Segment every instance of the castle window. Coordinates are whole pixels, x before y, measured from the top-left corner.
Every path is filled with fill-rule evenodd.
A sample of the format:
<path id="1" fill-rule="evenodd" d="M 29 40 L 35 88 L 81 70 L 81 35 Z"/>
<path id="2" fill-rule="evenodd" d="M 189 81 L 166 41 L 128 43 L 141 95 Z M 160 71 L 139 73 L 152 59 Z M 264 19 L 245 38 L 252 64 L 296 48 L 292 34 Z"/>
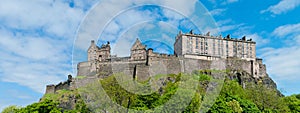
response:
<path id="1" fill-rule="evenodd" d="M 245 55 L 247 55 L 244 57 L 248 58 L 248 43 L 246 43 Z"/>
<path id="2" fill-rule="evenodd" d="M 252 58 L 252 48 L 250 43 L 250 58 Z"/>
<path id="3" fill-rule="evenodd" d="M 244 49 L 244 43 L 242 43 L 242 57 L 243 59 L 245 54 L 244 53 L 245 50 Z"/>
<path id="4" fill-rule="evenodd" d="M 199 45 L 198 38 L 196 38 L 196 49 L 200 48 L 198 47 Z"/>
<path id="5" fill-rule="evenodd" d="M 213 39 L 213 55 L 215 55 L 215 39 Z"/>
<path id="6" fill-rule="evenodd" d="M 220 44 L 220 40 L 218 40 L 218 56 L 220 56 L 221 47 Z"/>
<path id="7" fill-rule="evenodd" d="M 226 39 L 226 56 L 228 57 L 229 56 L 228 45 L 228 41 Z"/>
<path id="8" fill-rule="evenodd" d="M 209 54 L 208 53 L 208 42 L 206 41 L 208 41 L 205 37 L 204 42 L 205 40 L 205 55 Z"/>
<path id="9" fill-rule="evenodd" d="M 235 41 L 233 45 L 234 56 L 237 57 L 237 43 Z"/>
<path id="10" fill-rule="evenodd" d="M 203 43 L 203 39 L 201 37 L 200 41 L 200 45 L 201 49 L 200 47 L 200 53 L 203 54 L 203 45 L 204 47 Z"/>

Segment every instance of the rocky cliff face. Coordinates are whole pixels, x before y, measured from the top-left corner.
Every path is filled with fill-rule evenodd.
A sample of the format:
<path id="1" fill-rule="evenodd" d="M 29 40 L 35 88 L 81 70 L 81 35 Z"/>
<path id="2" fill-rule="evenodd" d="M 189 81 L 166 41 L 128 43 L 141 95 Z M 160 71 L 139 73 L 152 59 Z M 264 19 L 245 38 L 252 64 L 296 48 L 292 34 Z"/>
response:
<path id="1" fill-rule="evenodd" d="M 250 61 L 235 59 L 229 59 L 218 62 L 203 60 L 192 59 L 178 58 L 172 58 L 170 59 L 157 59 L 148 64 L 142 63 L 133 63 L 118 65 L 110 64 L 104 64 L 100 65 L 103 71 L 90 73 L 88 76 L 79 76 L 76 78 L 72 78 L 72 76 L 68 76 L 68 80 L 57 85 L 48 85 L 46 90 L 46 94 L 55 94 L 61 90 L 66 90 L 73 91 L 90 83 L 95 82 L 95 80 L 104 78 L 111 75 L 116 72 L 122 72 L 129 77 L 136 78 L 140 81 L 144 81 L 158 74 L 170 74 L 187 73 L 191 73 L 196 70 L 202 70 L 202 74 L 210 75 L 214 78 L 221 77 L 212 74 L 212 70 L 226 70 L 225 77 L 231 80 L 236 80 L 241 86 L 245 88 L 247 84 L 251 83 L 254 84 L 262 84 L 268 88 L 277 89 L 276 83 L 270 78 L 266 72 L 266 66 L 263 64 L 261 58 L 256 61 Z M 69 94 L 68 101 L 61 102 L 61 107 L 69 109 L 72 109 L 77 102 L 77 98 Z M 162 84 L 166 84 L 166 82 L 175 82 L 170 78 L 166 78 L 160 80 Z M 278 90 L 278 95 L 282 95 Z M 202 87 L 206 87 L 204 83 Z"/>
<path id="2" fill-rule="evenodd" d="M 94 82 L 98 79 L 102 78 L 101 74 L 96 74 L 98 75 L 81 78 L 72 78 L 72 80 L 68 79 L 69 84 L 69 88 L 61 90 L 56 90 L 56 92 L 51 93 L 54 94 L 58 94 L 59 96 L 57 100 L 60 102 L 60 107 L 68 110 L 75 109 L 77 103 L 78 104 L 79 104 L 83 102 L 79 95 L 75 93 L 68 93 L 71 92 L 76 92 L 78 87 L 82 87 L 86 85 Z M 277 87 L 275 82 L 268 76 L 261 77 L 257 78 L 252 76 L 252 75 L 245 71 L 241 70 L 226 70 L 225 74 L 225 78 L 231 80 L 236 80 L 243 88 L 247 87 L 246 84 L 262 84 L 267 87 L 269 88 L 276 89 Z M 162 85 L 161 87 L 163 87 L 169 82 L 174 82 L 176 78 L 174 78 L 166 76 L 167 77 L 160 78 L 159 80 Z M 220 76 L 215 74 L 213 74 L 212 70 L 201 70 L 200 72 L 203 74 L 210 76 L 213 78 L 220 78 Z M 206 82 L 200 82 L 200 86 L 206 89 L 208 88 L 209 81 L 204 81 Z M 158 91 L 161 95 L 164 91 L 161 89 L 164 89 L 160 87 Z M 278 95 L 283 96 L 279 91 L 278 90 Z M 63 91 L 67 91 L 65 90 L 69 91 L 66 93 L 61 92 Z"/>
<path id="3" fill-rule="evenodd" d="M 264 75 L 266 76 L 255 78 L 257 77 L 254 77 L 250 74 L 244 71 L 231 70 L 228 74 L 227 78 L 231 80 L 237 80 L 242 87 L 244 88 L 247 86 L 245 85 L 250 83 L 255 84 L 262 84 L 262 85 L 267 87 L 268 88 L 272 89 L 277 90 L 278 95 L 280 96 L 284 96 L 277 88 L 277 86 L 275 82 L 268 76 L 268 74 Z"/>

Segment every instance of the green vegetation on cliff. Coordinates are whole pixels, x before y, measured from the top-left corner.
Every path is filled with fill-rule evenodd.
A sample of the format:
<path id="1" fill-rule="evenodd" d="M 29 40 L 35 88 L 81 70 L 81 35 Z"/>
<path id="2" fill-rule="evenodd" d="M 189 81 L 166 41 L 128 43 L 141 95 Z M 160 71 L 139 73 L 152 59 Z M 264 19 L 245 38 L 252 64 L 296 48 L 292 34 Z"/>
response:
<path id="1" fill-rule="evenodd" d="M 203 111 L 211 113 L 223 112 L 228 113 L 236 112 L 237 113 L 258 113 L 262 112 L 269 113 L 296 113 L 300 112 L 300 95 L 295 95 L 284 97 L 279 95 L 276 89 L 268 87 L 260 83 L 256 83 L 251 82 L 242 85 L 238 79 L 228 79 L 228 77 L 223 78 L 217 75 L 223 74 L 229 75 L 228 71 L 224 72 L 220 71 L 209 71 L 197 71 L 190 75 L 179 73 L 180 74 L 159 75 L 143 82 L 135 82 L 131 83 L 129 79 L 124 78 L 120 78 L 120 76 L 110 76 L 76 90 L 61 90 L 53 94 L 47 94 L 42 98 L 40 102 L 32 104 L 22 108 L 14 106 L 7 107 L 2 113 L 14 113 L 12 112 L 29 113 L 33 112 L 40 113 L 58 113 L 62 112 L 73 113 L 82 112 L 80 113 L 93 112 L 175 112 L 196 112 Z M 216 90 L 221 83 L 223 88 L 219 92 Z M 187 77 L 193 78 L 191 80 L 187 78 Z M 215 72 L 214 76 L 210 75 Z M 212 95 L 215 94 L 216 98 Z M 192 84 L 196 82 L 198 84 Z"/>

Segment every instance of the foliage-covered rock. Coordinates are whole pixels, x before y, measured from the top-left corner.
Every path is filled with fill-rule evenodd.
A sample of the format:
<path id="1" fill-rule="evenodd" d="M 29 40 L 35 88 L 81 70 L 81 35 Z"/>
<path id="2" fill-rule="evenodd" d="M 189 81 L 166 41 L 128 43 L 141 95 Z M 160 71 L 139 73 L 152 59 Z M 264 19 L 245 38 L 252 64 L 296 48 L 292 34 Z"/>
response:
<path id="1" fill-rule="evenodd" d="M 122 78 L 122 82 L 117 80 L 118 76 L 109 76 L 76 90 L 61 90 L 51 94 L 44 95 L 40 102 L 32 104 L 22 108 L 15 106 L 11 106 L 4 109 L 1 113 L 33 113 L 60 113 L 62 112 L 69 113 L 107 112 L 199 112 L 200 110 L 207 109 L 206 111 L 210 113 L 217 113 L 219 112 L 230 113 L 234 112 L 239 113 L 251 113 L 270 112 L 279 113 L 280 112 L 289 113 L 287 112 L 296 113 L 300 112 L 300 95 L 294 95 L 286 97 L 282 97 L 273 86 L 272 82 L 266 85 L 265 82 L 259 82 L 260 80 L 248 77 L 249 76 L 241 77 L 242 72 L 234 71 L 201 70 L 203 71 L 195 71 L 190 75 L 179 73 L 180 74 L 159 75 L 145 81 L 135 81 L 131 84 L 131 80 Z M 223 73 L 225 77 L 222 84 L 223 84 L 222 89 L 218 94 L 218 96 L 211 106 L 204 102 L 207 97 L 208 98 L 206 94 L 214 90 L 220 82 L 219 80 L 220 76 L 218 74 L 214 75 L 211 73 Z M 140 91 L 140 93 L 146 93 L 143 95 L 134 93 L 131 91 Z M 153 83 L 158 86 L 153 87 Z M 129 86 L 124 87 L 125 83 Z M 189 77 L 193 79 L 185 78 Z"/>

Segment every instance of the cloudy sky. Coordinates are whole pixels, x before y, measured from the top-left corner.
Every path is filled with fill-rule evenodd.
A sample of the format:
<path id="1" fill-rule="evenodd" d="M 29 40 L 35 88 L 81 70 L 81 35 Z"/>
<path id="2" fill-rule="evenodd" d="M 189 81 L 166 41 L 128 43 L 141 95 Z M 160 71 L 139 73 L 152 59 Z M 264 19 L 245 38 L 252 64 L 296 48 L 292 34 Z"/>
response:
<path id="1" fill-rule="evenodd" d="M 297 72 L 300 68 L 300 28 L 300 0 L 270 0 L 267 2 L 262 2 L 247 0 L 163 0 L 112 0 L 108 1 L 104 0 L 1 0 L 0 9 L 0 98 L 0 110 L 9 105 L 16 105 L 23 106 L 38 101 L 45 91 L 46 84 L 56 84 L 62 81 L 66 80 L 68 74 L 72 74 L 76 73 L 76 63 L 86 59 L 85 52 L 89 45 L 91 39 L 97 40 L 99 46 L 107 41 L 112 42 L 113 54 L 120 56 L 124 56 L 128 55 L 128 50 L 136 38 L 140 38 L 149 47 L 157 48 L 157 51 L 165 53 L 172 53 L 174 38 L 179 31 L 187 32 L 191 29 L 195 29 L 195 33 L 204 33 L 211 31 L 213 35 L 221 35 L 225 36 L 230 33 L 233 37 L 240 38 L 243 36 L 254 39 L 257 43 L 257 56 L 264 59 L 268 73 L 277 84 L 279 89 L 286 95 L 300 93 L 300 78 Z"/>

